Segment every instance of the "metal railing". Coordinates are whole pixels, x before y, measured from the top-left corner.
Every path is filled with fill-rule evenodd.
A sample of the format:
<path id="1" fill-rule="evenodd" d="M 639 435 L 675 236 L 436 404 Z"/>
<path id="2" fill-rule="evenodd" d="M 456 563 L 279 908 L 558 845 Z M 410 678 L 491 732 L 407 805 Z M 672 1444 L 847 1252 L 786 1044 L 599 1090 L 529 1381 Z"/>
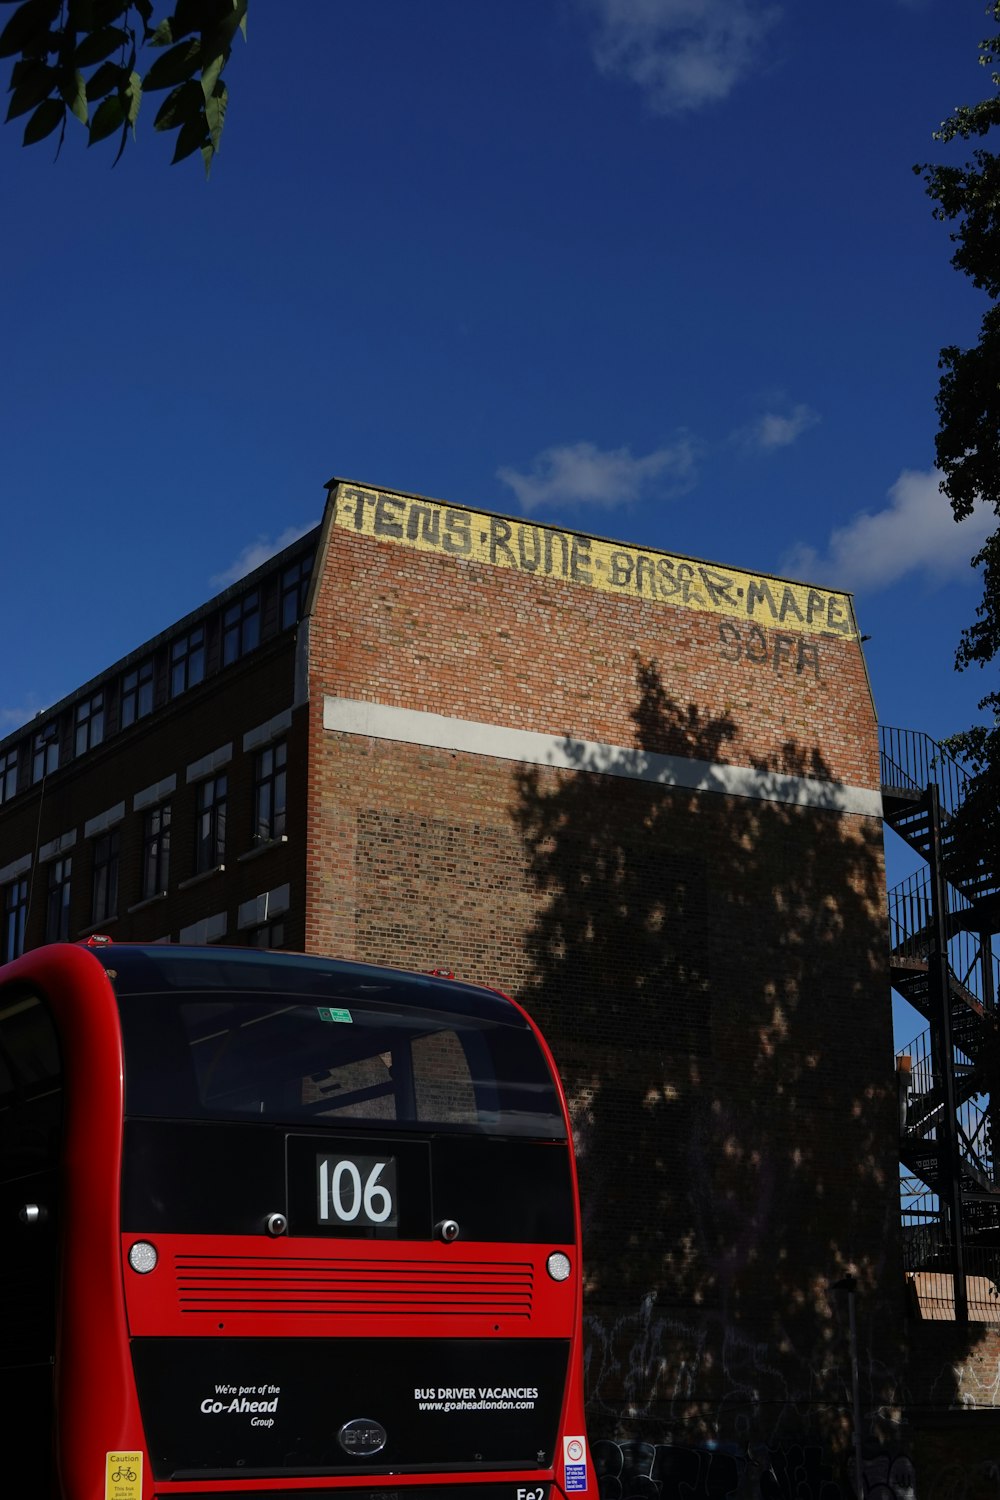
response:
<path id="1" fill-rule="evenodd" d="M 943 1104 L 943 1093 L 939 1085 L 938 1071 L 933 1057 L 931 1031 L 925 1030 L 897 1052 L 897 1058 L 910 1058 L 908 1091 L 901 1120 L 904 1138 L 911 1140 L 937 1142 L 937 1123 Z M 957 1125 L 962 1163 L 981 1186 L 994 1186 L 994 1167 L 990 1111 L 987 1096 L 976 1092 L 961 1102 L 957 1112 Z M 904 1223 L 915 1214 L 919 1218 L 926 1208 L 915 1208 L 912 1204 L 903 1207 Z M 910 1183 L 919 1183 L 921 1179 L 912 1176 L 907 1179 Z M 920 1199 L 923 1195 L 918 1191 L 915 1196 Z M 967 1074 L 972 1072 L 965 1063 Z M 932 1192 L 927 1195 L 937 1200 Z"/>
<path id="2" fill-rule="evenodd" d="M 966 1248 L 966 1295 L 969 1321 L 985 1323 L 1000 1324 L 1000 1250 L 979 1250 Z M 920 1269 L 906 1273 L 918 1306 L 921 1319 L 933 1321 L 955 1321 L 954 1275 L 947 1269 Z"/>
<path id="3" fill-rule="evenodd" d="M 926 1190 L 917 1178 L 903 1175 L 900 1182 L 903 1259 L 904 1270 L 922 1319 L 954 1321 L 955 1303 L 951 1237 L 943 1220 L 937 1195 Z M 1000 1323 L 1000 1228 L 985 1224 L 981 1244 L 966 1240 L 963 1253 L 969 1318 L 974 1321 Z"/>
<path id="4" fill-rule="evenodd" d="M 980 934 L 958 925 L 972 909 L 971 901 L 957 887 L 945 884 L 949 920 L 948 961 L 953 976 L 959 987 L 989 1010 L 994 1009 L 1000 989 L 1000 958 L 989 943 L 984 944 Z M 926 963 L 932 947 L 930 872 L 925 865 L 887 892 L 891 956 L 901 962 Z M 988 963 L 992 972 L 992 984 L 983 970 L 984 961 Z"/>
<path id="5" fill-rule="evenodd" d="M 946 816 L 953 815 L 963 800 L 971 778 L 942 747 L 925 732 L 881 725 L 879 729 L 881 777 L 882 784 L 922 793 L 930 783 L 938 784 L 941 807 Z"/>

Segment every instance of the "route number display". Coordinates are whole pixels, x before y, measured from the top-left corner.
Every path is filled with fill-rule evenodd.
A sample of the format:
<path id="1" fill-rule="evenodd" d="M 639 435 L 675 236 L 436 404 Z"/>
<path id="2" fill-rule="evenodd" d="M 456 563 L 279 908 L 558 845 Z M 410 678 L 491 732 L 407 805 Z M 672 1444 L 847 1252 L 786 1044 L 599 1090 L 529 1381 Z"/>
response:
<path id="1" fill-rule="evenodd" d="M 317 1156 L 317 1198 L 318 1220 L 321 1224 L 355 1227 L 394 1228 L 397 1224 L 396 1159 L 392 1157 L 321 1155 Z"/>

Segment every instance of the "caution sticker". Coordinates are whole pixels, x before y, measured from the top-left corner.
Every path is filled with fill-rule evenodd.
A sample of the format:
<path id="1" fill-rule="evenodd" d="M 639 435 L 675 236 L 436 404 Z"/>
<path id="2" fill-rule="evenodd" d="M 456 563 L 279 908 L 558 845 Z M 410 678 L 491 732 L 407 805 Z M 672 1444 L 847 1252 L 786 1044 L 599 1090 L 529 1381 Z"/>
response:
<path id="1" fill-rule="evenodd" d="M 141 1500 L 143 1455 L 141 1451 L 123 1452 L 113 1451 L 106 1454 L 105 1500 Z"/>
<path id="2" fill-rule="evenodd" d="M 563 1437 L 565 1482 L 564 1487 L 567 1492 L 588 1490 L 586 1450 L 586 1439 L 581 1435 Z"/>

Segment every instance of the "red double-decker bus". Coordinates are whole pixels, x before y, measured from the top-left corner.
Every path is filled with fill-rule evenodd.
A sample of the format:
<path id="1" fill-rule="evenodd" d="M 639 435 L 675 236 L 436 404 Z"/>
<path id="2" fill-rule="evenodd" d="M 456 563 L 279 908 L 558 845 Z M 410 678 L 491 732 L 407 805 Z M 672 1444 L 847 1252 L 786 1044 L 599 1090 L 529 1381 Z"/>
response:
<path id="1" fill-rule="evenodd" d="M 0 1389 L 6 1434 L 0 1471 L 31 1486 L 5 1492 L 73 1500 L 149 1500 L 153 1496 L 357 1496 L 359 1500 L 507 1500 L 548 1500 L 596 1488 L 584 1434 L 581 1364 L 581 1261 L 575 1170 L 563 1095 L 548 1047 L 525 1011 L 500 994 L 436 975 L 255 951 L 91 943 L 42 948 L 0 969 L 0 1298 Z"/>

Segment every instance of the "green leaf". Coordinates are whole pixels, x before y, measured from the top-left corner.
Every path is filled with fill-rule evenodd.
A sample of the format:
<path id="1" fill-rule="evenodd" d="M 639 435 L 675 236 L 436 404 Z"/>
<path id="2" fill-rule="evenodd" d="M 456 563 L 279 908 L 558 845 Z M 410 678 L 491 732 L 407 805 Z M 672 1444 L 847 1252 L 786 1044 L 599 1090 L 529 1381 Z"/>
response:
<path id="1" fill-rule="evenodd" d="M 155 60 L 144 79 L 145 91 L 153 91 L 165 88 L 173 88 L 189 79 L 200 68 L 201 52 L 201 40 L 196 38 L 180 43 Z"/>
<path id="2" fill-rule="evenodd" d="M 60 99 L 46 99 L 38 107 L 27 123 L 23 138 L 23 145 L 29 145 L 44 139 L 63 123 L 65 114 L 65 105 Z"/>
<path id="3" fill-rule="evenodd" d="M 175 36 L 179 38 L 195 32 L 202 33 L 211 27 L 214 18 L 211 13 L 215 7 L 211 0 L 176 0 L 172 20 Z"/>
<path id="4" fill-rule="evenodd" d="M 175 164 L 202 148 L 206 140 L 206 132 L 203 118 L 189 120 L 181 127 L 171 164 Z"/>
<path id="5" fill-rule="evenodd" d="M 128 42 L 128 35 L 124 30 L 114 27 L 106 27 L 101 30 L 93 32 L 83 40 L 74 53 L 74 62 L 77 67 L 89 67 L 101 62 Z"/>
<path id="6" fill-rule="evenodd" d="M 114 95 L 103 100 L 94 114 L 89 126 L 90 146 L 109 136 L 122 126 L 125 120 L 125 111 L 120 96 Z"/>
<path id="7" fill-rule="evenodd" d="M 84 75 L 78 70 L 74 70 L 65 76 L 60 88 L 60 92 L 71 112 L 84 124 L 88 124 L 88 109 Z"/>
<path id="8" fill-rule="evenodd" d="M 57 81 L 57 71 L 36 60 L 31 60 L 31 70 L 26 72 L 22 70 L 16 86 L 13 90 L 6 118 L 8 121 L 32 110 L 55 89 Z"/>
<path id="9" fill-rule="evenodd" d="M 118 150 L 112 163 L 113 167 L 117 165 L 121 158 L 126 147 L 129 131 L 129 126 L 127 122 L 123 125 Z"/>
<path id="10" fill-rule="evenodd" d="M 129 0 L 91 0 L 93 13 L 93 30 L 107 25 L 116 20 L 129 9 Z"/>
<path id="11" fill-rule="evenodd" d="M 60 9 L 59 0 L 27 0 L 13 14 L 0 36 L 0 57 L 12 56 L 27 50 L 34 52 L 48 50 L 46 42 Z"/>
<path id="12" fill-rule="evenodd" d="M 201 76 L 201 84 L 203 95 L 206 100 L 212 95 L 225 61 L 225 55 L 224 51 L 219 51 L 206 66 L 203 66 Z"/>
<path id="13" fill-rule="evenodd" d="M 67 20 L 67 28 L 71 31 L 88 33 L 97 29 L 99 24 L 95 21 L 93 0 L 67 0 L 66 12 Z"/>
<path id="14" fill-rule="evenodd" d="M 167 17 L 159 23 L 148 39 L 148 44 L 152 47 L 163 47 L 172 45 L 175 40 L 172 28 L 171 18 Z"/>
<path id="15" fill-rule="evenodd" d="M 200 83 L 195 80 L 190 80 L 174 90 L 162 104 L 154 120 L 154 128 L 158 131 L 170 130 L 196 119 L 202 120 L 204 104 Z"/>
<path id="16" fill-rule="evenodd" d="M 96 69 L 87 82 L 86 87 L 87 100 L 92 102 L 105 96 L 114 90 L 120 88 L 125 71 L 118 63 L 106 62 Z"/>
<path id="17" fill-rule="evenodd" d="M 243 30 L 245 38 L 247 0 L 220 0 L 220 15 L 215 25 L 210 28 L 207 24 L 203 26 L 203 37 L 211 34 L 213 41 L 219 44 L 226 44 L 227 55 L 237 29 Z"/>
<path id="18" fill-rule="evenodd" d="M 140 75 L 133 70 L 129 76 L 129 82 L 122 95 L 126 109 L 127 121 L 133 131 L 142 101 L 142 81 Z"/>
<path id="19" fill-rule="evenodd" d="M 212 97 L 205 102 L 205 115 L 213 150 L 218 151 L 220 144 L 228 100 L 228 91 L 224 82 L 220 81 L 216 86 Z"/>

